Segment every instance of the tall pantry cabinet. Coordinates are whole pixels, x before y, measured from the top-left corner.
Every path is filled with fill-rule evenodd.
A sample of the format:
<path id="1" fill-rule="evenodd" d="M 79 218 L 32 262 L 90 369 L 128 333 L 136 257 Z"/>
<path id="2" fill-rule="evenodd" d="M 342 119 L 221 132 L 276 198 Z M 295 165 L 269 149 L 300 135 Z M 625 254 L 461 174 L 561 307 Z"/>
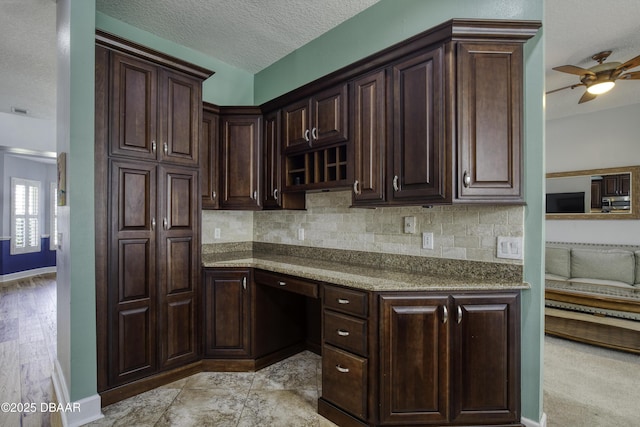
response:
<path id="1" fill-rule="evenodd" d="M 107 392 L 103 400 L 109 401 L 109 389 L 196 362 L 201 354 L 199 335 L 200 229 L 199 148 L 202 105 L 201 85 L 211 72 L 103 33 L 98 33 L 96 39 L 96 238 L 99 393 Z"/>

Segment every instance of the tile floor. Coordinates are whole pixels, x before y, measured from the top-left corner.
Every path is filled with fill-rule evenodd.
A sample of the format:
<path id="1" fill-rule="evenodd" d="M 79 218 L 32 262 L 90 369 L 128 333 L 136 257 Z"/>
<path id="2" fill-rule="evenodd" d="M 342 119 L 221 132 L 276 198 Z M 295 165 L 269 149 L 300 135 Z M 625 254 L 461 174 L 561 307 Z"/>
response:
<path id="1" fill-rule="evenodd" d="M 317 414 L 317 401 L 321 385 L 321 358 L 310 352 L 304 352 L 256 372 L 246 373 L 200 373 L 103 408 L 104 418 L 88 425 L 97 427 L 110 426 L 192 426 L 331 427 L 336 425 Z M 35 403 L 38 407 L 43 402 L 52 402 L 54 393 L 51 378 L 56 352 L 56 286 L 54 274 L 0 284 L 0 398 L 0 402 Z M 49 427 L 58 421 L 49 419 L 49 414 L 38 412 L 0 412 L 0 427 L 22 426 Z"/>
<path id="2" fill-rule="evenodd" d="M 317 414 L 317 402 L 321 381 L 321 358 L 310 352 L 303 352 L 256 372 L 246 373 L 225 373 L 203 372 L 103 408 L 105 418 L 88 425 L 97 427 L 110 426 L 238 426 L 242 427 L 257 426 L 300 427 L 307 426 L 328 427 L 336 425 Z"/>

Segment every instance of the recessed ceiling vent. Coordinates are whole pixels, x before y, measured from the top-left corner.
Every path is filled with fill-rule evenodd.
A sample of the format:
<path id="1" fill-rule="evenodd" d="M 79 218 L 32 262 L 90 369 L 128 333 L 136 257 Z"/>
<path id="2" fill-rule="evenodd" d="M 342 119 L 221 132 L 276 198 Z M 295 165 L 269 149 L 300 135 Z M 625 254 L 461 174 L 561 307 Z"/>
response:
<path id="1" fill-rule="evenodd" d="M 16 107 L 11 107 L 11 111 L 16 114 L 24 115 L 28 115 L 28 110 L 24 108 Z"/>

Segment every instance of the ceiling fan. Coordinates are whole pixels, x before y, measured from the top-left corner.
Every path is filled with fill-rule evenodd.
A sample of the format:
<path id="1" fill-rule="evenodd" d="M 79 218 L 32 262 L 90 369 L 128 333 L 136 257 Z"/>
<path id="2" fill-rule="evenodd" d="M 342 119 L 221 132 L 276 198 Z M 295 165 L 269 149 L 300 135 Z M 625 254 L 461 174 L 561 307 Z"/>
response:
<path id="1" fill-rule="evenodd" d="M 552 68 L 554 70 L 580 76 L 580 83 L 564 87 L 547 92 L 546 94 L 552 93 L 569 88 L 573 89 L 580 86 L 586 86 L 587 89 L 579 101 L 580 104 L 594 99 L 599 95 L 607 92 L 613 88 L 616 80 L 640 80 L 640 71 L 625 73 L 627 70 L 640 66 L 640 55 L 624 63 L 616 62 L 604 62 L 612 52 L 610 51 L 603 51 L 590 57 L 599 64 L 587 69 L 572 65 L 565 65 Z"/>

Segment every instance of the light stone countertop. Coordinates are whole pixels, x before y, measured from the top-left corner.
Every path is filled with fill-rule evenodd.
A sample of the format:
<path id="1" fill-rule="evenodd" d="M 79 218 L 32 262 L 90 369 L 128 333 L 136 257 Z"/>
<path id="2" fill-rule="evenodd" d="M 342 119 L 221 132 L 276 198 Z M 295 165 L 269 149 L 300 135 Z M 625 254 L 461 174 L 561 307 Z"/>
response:
<path id="1" fill-rule="evenodd" d="M 507 290 L 530 289 L 529 284 L 522 282 L 488 280 L 451 276 L 438 276 L 398 271 L 392 271 L 369 267 L 305 258 L 288 256 L 260 254 L 256 256 L 221 259 L 208 259 L 203 262 L 203 266 L 207 268 L 225 268 L 236 267 L 255 268 L 348 287 L 372 291 L 466 291 Z"/>

